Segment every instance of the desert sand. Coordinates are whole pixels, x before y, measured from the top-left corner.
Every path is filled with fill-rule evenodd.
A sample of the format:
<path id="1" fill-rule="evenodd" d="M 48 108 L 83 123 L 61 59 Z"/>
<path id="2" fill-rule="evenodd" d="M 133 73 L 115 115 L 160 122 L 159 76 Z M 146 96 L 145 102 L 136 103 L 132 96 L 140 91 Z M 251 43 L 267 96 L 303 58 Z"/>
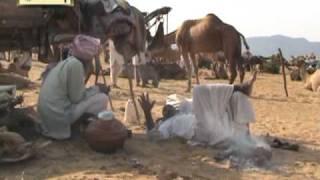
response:
<path id="1" fill-rule="evenodd" d="M 320 94 L 303 89 L 303 82 L 293 82 L 288 79 L 289 98 L 286 97 L 283 89 L 282 76 L 259 73 L 251 100 L 256 113 L 256 121 L 251 127 L 253 133 L 260 136 L 270 135 L 292 143 L 298 143 L 300 147 L 300 152 L 273 149 L 272 165 L 271 169 L 258 169 L 240 170 L 230 169 L 227 163 L 218 163 L 214 161 L 215 150 L 208 147 L 192 147 L 178 139 L 156 143 L 147 141 L 144 126 L 128 126 L 134 131 L 133 138 L 126 142 L 124 149 L 112 155 L 99 154 L 91 150 L 83 139 L 79 138 L 65 141 L 55 141 L 41 151 L 35 159 L 21 163 L 0 166 L 0 179 L 23 179 L 27 180 L 48 179 L 149 179 L 268 179 L 320 179 Z M 135 87 L 135 93 L 140 94 L 145 91 L 149 92 L 152 99 L 157 101 L 156 106 L 153 110 L 154 117 L 159 117 L 166 96 L 175 93 L 189 97 L 191 93 L 185 93 L 186 81 L 162 80 L 159 88 L 145 88 Z M 119 120 L 123 120 L 125 104 L 129 97 L 128 84 L 127 79 L 120 79 L 120 89 L 112 89 L 111 93 L 116 116 Z M 35 90 L 23 90 L 18 93 L 24 93 L 25 99 L 25 105 L 33 105 L 37 103 L 39 88 Z M 44 67 L 44 64 L 34 63 L 31 74 L 31 79 L 36 81 Z M 227 81 L 205 80 L 202 76 L 201 83 L 215 83 L 220 82 L 227 83 Z M 246 78 L 249 78 L 250 73 L 246 73 Z M 93 84 L 93 79 L 89 82 Z"/>

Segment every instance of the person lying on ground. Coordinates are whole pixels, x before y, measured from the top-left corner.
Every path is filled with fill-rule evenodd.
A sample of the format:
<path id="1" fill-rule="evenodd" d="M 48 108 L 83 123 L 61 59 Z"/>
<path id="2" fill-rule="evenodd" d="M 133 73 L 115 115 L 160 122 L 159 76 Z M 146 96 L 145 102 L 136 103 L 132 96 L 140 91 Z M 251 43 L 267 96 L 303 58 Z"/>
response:
<path id="1" fill-rule="evenodd" d="M 87 88 L 85 87 L 86 71 L 92 62 L 93 58 L 98 52 L 100 44 L 100 40 L 92 37 L 81 35 L 75 37 L 70 50 L 71 56 L 64 60 L 58 63 L 55 67 L 50 70 L 41 87 L 38 102 L 38 111 L 41 121 L 41 133 L 45 136 L 55 139 L 63 139 L 70 138 L 71 134 L 71 125 L 75 123 L 83 114 L 87 113 L 96 114 L 107 109 L 108 95 L 110 88 L 102 85 L 94 86 Z"/>
<path id="2" fill-rule="evenodd" d="M 242 84 L 234 85 L 224 85 L 220 84 L 206 85 L 200 85 L 195 87 L 193 93 L 193 102 L 182 102 L 178 110 L 171 105 L 164 105 L 162 113 L 164 117 L 155 123 L 153 119 L 151 111 L 154 106 L 155 102 L 150 99 L 147 93 L 141 95 L 138 100 L 144 112 L 146 120 L 146 125 L 148 137 L 153 141 L 162 140 L 174 137 L 179 137 L 188 140 L 215 145 L 233 136 L 236 136 L 237 131 L 244 135 L 249 134 L 249 123 L 254 120 L 254 113 L 248 98 L 251 94 L 257 73 L 255 72 L 252 79 Z"/>

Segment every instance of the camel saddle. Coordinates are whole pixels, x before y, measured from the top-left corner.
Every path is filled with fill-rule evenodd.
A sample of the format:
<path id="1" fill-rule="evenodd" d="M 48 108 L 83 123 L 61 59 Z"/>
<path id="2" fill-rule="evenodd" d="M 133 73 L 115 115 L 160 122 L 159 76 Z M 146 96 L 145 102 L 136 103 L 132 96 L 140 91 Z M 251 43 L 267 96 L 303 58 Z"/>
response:
<path id="1" fill-rule="evenodd" d="M 127 2 L 123 0 L 82 0 L 81 3 L 82 6 L 86 6 L 90 9 L 95 10 L 94 13 L 101 13 L 103 12 L 108 14 L 112 13 L 115 9 L 120 8 L 123 10 L 128 11 L 129 11 L 129 6 Z"/>
<path id="2" fill-rule="evenodd" d="M 140 50 L 144 44 L 140 39 L 143 39 L 142 28 L 137 19 L 139 11 L 132 6 L 131 6 L 124 0 L 81 0 L 80 3 L 80 7 L 83 20 L 87 26 L 90 30 L 92 36 L 98 37 L 102 37 L 102 41 L 105 41 L 108 35 L 110 36 L 117 37 L 125 35 L 129 35 L 129 40 L 130 38 L 133 43 L 137 43 Z"/>

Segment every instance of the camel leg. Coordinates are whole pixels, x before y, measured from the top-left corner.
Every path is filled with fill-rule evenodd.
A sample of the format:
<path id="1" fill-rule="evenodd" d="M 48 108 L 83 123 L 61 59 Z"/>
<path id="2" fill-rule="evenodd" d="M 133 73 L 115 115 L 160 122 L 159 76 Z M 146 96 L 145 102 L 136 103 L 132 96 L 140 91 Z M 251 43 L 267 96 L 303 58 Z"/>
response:
<path id="1" fill-rule="evenodd" d="M 263 73 L 263 67 L 264 69 L 263 64 L 262 62 L 259 66 L 259 69 L 260 73 Z"/>
<path id="2" fill-rule="evenodd" d="M 194 53 L 190 53 L 190 57 L 192 61 L 193 66 L 195 71 L 196 77 L 196 83 L 199 84 L 200 84 L 198 73 L 198 66 L 196 58 Z"/>
<path id="3" fill-rule="evenodd" d="M 244 67 L 243 67 L 242 63 L 240 63 L 238 64 L 238 68 L 240 79 L 240 83 L 242 83 L 244 79 L 245 73 Z M 252 74 L 254 70 L 252 68 Z"/>
<path id="4" fill-rule="evenodd" d="M 215 62 L 213 62 L 212 67 L 212 76 L 215 76 L 216 79 L 220 79 L 219 78 L 217 71 L 217 63 Z"/>
<path id="5" fill-rule="evenodd" d="M 192 81 L 191 83 L 192 77 L 192 71 L 190 63 L 188 56 L 188 54 L 184 52 L 182 54 L 185 66 L 187 73 L 188 82 L 186 92 L 190 92 L 191 90 L 191 85 Z"/>
<path id="6" fill-rule="evenodd" d="M 229 80 L 229 84 L 233 84 L 237 75 L 236 67 L 236 63 L 232 61 L 230 61 L 229 69 L 230 75 Z"/>

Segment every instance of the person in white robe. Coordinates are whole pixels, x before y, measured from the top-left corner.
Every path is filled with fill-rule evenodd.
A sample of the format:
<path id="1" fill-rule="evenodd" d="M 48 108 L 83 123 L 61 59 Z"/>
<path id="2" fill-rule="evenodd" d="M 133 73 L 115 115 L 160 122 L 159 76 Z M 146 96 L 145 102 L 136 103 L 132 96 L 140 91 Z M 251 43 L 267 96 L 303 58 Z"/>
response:
<path id="1" fill-rule="evenodd" d="M 151 112 L 155 102 L 150 100 L 148 94 L 140 95 L 139 102 L 145 114 L 147 129 L 147 135 L 151 141 L 156 141 L 169 139 L 175 137 L 183 138 L 191 145 L 195 145 L 200 144 L 209 146 L 221 150 L 214 158 L 218 161 L 229 159 L 232 167 L 267 167 L 271 159 L 272 155 L 270 146 L 262 140 L 251 134 L 249 130 L 249 124 L 255 121 L 255 114 L 252 105 L 249 100 L 248 96 L 250 96 L 257 72 L 255 72 L 252 79 L 244 84 L 234 85 L 222 84 L 200 85 L 194 87 L 192 101 L 185 101 L 181 102 L 177 110 L 171 105 L 164 106 L 163 113 L 163 117 L 155 124 L 152 117 Z"/>
<path id="2" fill-rule="evenodd" d="M 249 133 L 249 123 L 254 122 L 255 116 L 253 108 L 248 98 L 250 96 L 254 82 L 256 78 L 256 72 L 252 79 L 244 84 L 236 85 L 219 84 L 205 85 L 199 85 L 194 87 L 192 101 L 183 101 L 175 112 L 170 105 L 165 105 L 163 113 L 164 117 L 154 125 L 151 113 L 154 102 L 151 102 L 147 94 L 140 96 L 139 101 L 142 108 L 144 110 L 148 132 L 148 136 L 153 140 L 161 140 L 173 137 L 179 137 L 187 140 L 205 143 L 211 145 L 215 145 L 241 134 L 246 135 Z"/>
<path id="3" fill-rule="evenodd" d="M 112 40 L 108 40 L 109 47 L 110 63 L 110 73 L 111 85 L 116 88 L 118 88 L 117 82 L 119 74 L 120 74 L 123 68 L 124 62 L 124 57 L 118 52 L 117 51 L 115 47 L 114 43 Z"/>

